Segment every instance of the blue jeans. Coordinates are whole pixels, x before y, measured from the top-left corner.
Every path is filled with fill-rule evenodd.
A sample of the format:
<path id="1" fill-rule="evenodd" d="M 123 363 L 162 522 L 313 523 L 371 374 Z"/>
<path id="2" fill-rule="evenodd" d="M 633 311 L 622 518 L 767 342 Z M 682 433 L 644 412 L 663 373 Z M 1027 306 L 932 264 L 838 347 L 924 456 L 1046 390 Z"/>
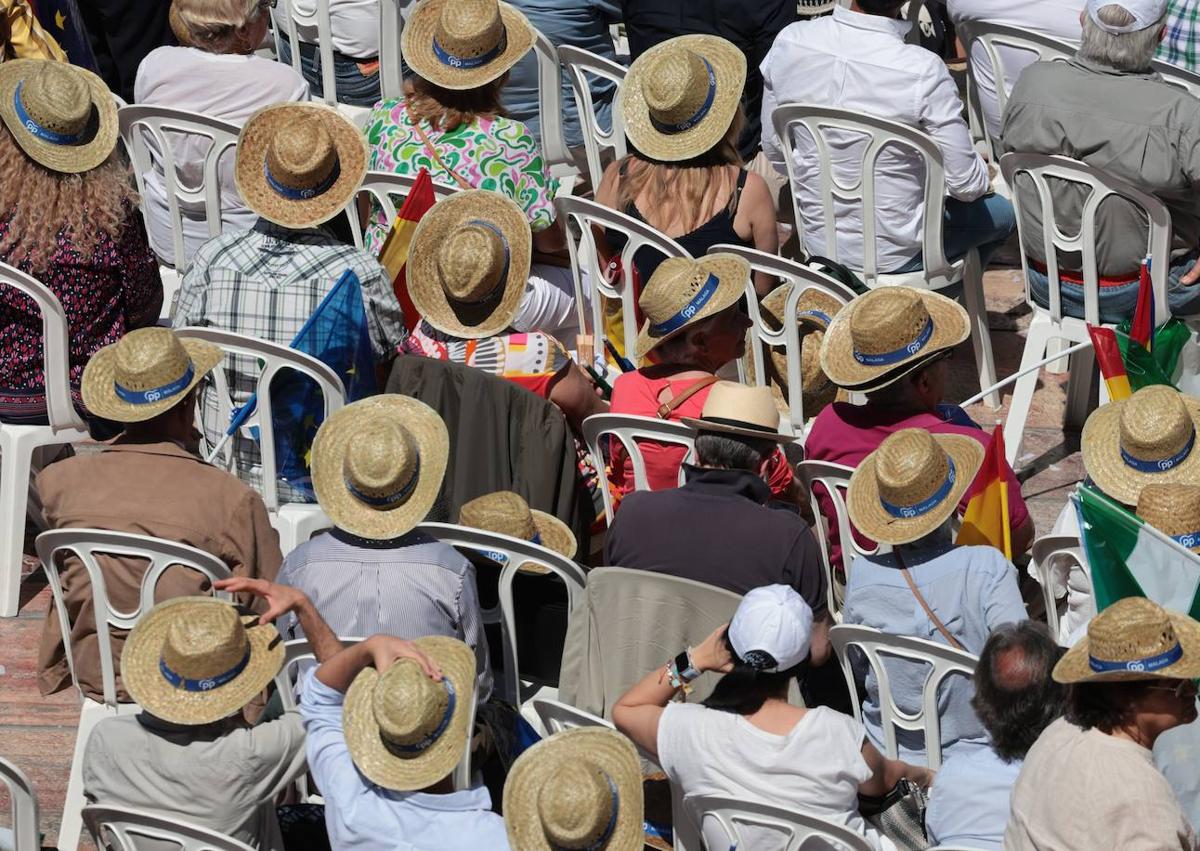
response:
<path id="1" fill-rule="evenodd" d="M 1168 299 L 1172 316 L 1188 316 L 1200 313 L 1200 282 L 1192 285 L 1180 284 L 1180 278 L 1193 268 L 1197 261 L 1195 255 L 1188 255 L 1172 265 L 1168 278 Z M 1099 288 L 1099 318 L 1102 323 L 1115 324 L 1132 319 L 1136 307 L 1139 285 L 1138 280 L 1129 283 Z M 1084 318 L 1084 289 L 1082 285 L 1061 281 L 1060 288 L 1061 307 L 1064 315 L 1079 318 Z M 1031 267 L 1028 272 L 1030 291 L 1036 304 L 1049 308 L 1049 288 L 1047 276 Z"/>
<path id="2" fill-rule="evenodd" d="M 947 260 L 955 261 L 963 257 L 972 249 L 978 249 L 982 269 L 986 269 L 991 255 L 1005 243 L 1016 227 L 1015 215 L 1011 202 L 999 195 L 989 193 L 973 201 L 967 202 L 946 198 L 943 221 L 943 248 Z M 894 271 L 898 273 L 913 272 L 923 268 L 923 255 L 919 253 L 914 259 Z"/>
<path id="3" fill-rule="evenodd" d="M 380 82 L 378 70 L 367 76 L 359 70 L 358 61 L 334 51 L 334 71 L 338 102 L 349 105 L 371 107 L 380 99 Z M 300 53 L 302 74 L 309 84 L 312 95 L 316 98 L 323 98 L 322 65 L 317 45 L 301 42 Z M 291 46 L 287 37 L 279 33 L 276 47 L 280 60 L 286 63 L 291 63 Z"/>

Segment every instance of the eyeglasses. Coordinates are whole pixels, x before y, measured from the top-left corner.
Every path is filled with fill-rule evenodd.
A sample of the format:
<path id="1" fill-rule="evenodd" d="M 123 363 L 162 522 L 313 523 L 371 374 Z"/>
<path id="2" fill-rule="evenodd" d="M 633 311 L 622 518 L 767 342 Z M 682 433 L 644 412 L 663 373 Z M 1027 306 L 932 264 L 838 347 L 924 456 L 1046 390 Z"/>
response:
<path id="1" fill-rule="evenodd" d="M 268 8 L 273 9 L 277 7 L 278 0 L 260 0 L 257 4 L 257 8 L 262 9 L 266 9 Z"/>
<path id="2" fill-rule="evenodd" d="M 1178 681 L 1175 686 L 1147 684 L 1146 688 L 1150 690 L 1157 690 L 1170 692 L 1174 694 L 1176 698 L 1182 699 L 1186 696 L 1196 698 L 1198 681 L 1189 679 Z"/>

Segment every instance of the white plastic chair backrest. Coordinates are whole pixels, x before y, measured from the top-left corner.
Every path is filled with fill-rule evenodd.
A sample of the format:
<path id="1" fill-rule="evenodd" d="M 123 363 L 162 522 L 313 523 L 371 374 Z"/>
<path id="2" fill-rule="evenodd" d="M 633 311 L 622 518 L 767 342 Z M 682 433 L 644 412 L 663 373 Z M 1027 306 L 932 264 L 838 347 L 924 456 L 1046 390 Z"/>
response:
<path id="1" fill-rule="evenodd" d="M 296 693 L 301 664 L 305 662 L 316 662 L 316 656 L 307 638 L 284 640 L 284 663 L 275 679 L 284 711 L 298 708 Z M 363 637 L 338 637 L 344 647 L 350 647 L 362 642 Z"/>
<path id="2" fill-rule="evenodd" d="M 679 445 L 686 450 L 683 461 L 690 464 L 694 459 L 696 433 L 689 427 L 680 422 L 655 418 L 621 414 L 595 414 L 585 419 L 582 425 L 584 437 L 590 453 L 600 468 L 604 468 L 602 439 L 606 436 L 614 438 L 622 446 L 632 465 L 634 490 L 650 490 L 649 483 L 639 441 L 643 440 L 661 444 Z M 610 488 L 604 485 L 601 489 L 607 519 L 611 524 L 614 510 Z M 678 485 L 684 484 L 685 474 L 681 465 L 678 478 Z"/>
<path id="3" fill-rule="evenodd" d="M 41 533 L 36 540 L 36 548 L 51 589 L 63 638 L 66 658 L 74 681 L 75 671 L 70 635 L 71 631 L 56 555 L 61 552 L 75 554 L 85 568 L 90 583 L 103 686 L 103 701 L 110 707 L 116 707 L 115 667 L 110 636 L 111 629 L 131 630 L 155 604 L 155 589 L 163 574 L 172 566 L 181 566 L 204 574 L 210 582 L 231 576 L 228 566 L 214 555 L 191 546 L 150 536 L 87 528 L 64 528 Z M 98 554 L 149 560 L 141 582 L 138 606 L 131 611 L 117 611 L 109 597 L 104 573 L 97 559 Z M 215 591 L 213 595 L 223 599 L 232 599 L 228 593 Z"/>
<path id="4" fill-rule="evenodd" d="M 149 839 L 154 847 L 174 844 L 179 851 L 254 851 L 250 846 L 234 838 L 210 829 L 185 822 L 172 813 L 144 811 L 125 807 L 93 805 L 83 807 L 82 818 L 97 848 L 105 848 L 114 851 L 139 851 Z"/>
<path id="5" fill-rule="evenodd" d="M 1200 74 L 1188 70 L 1177 66 L 1160 59 L 1154 59 L 1151 64 L 1153 70 L 1159 73 L 1167 84 L 1185 91 L 1194 96 L 1200 97 Z"/>
<path id="6" fill-rule="evenodd" d="M 808 250 L 840 262 L 835 206 L 839 203 L 860 204 L 863 211 L 863 279 L 868 286 L 875 286 L 881 273 L 877 266 L 875 168 L 880 154 L 887 148 L 899 147 L 922 158 L 924 165 L 924 188 L 922 244 L 924 275 L 930 281 L 950 277 L 951 269 L 943 251 L 943 221 L 945 186 L 943 159 L 937 144 L 925 133 L 907 125 L 849 110 L 792 103 L 777 106 L 772 115 L 773 128 L 789 152 L 785 157 L 797 225 L 802 228 L 804 220 L 797 192 L 800 187 L 794 155 L 795 133 L 803 129 L 813 137 L 819 167 L 818 188 L 825 244 L 823 252 L 816 246 L 804 246 Z M 829 135 L 830 131 L 844 139 L 862 138 L 863 160 L 851 183 L 843 185 L 835 176 Z"/>
<path id="7" fill-rule="evenodd" d="M 622 86 L 627 70 L 623 65 L 576 46 L 562 45 L 557 50 L 559 61 L 568 76 L 580 120 L 585 149 L 590 181 L 593 188 L 600 186 L 605 160 L 623 158 L 627 152 L 625 133 L 621 112 Z M 611 127 L 606 131 L 598 125 L 588 76 L 595 76 L 613 82 L 616 86 L 611 112 Z"/>
<path id="8" fill-rule="evenodd" d="M 563 133 L 562 72 L 558 50 L 546 35 L 535 29 L 535 40 L 533 50 L 537 60 L 538 82 L 539 119 L 542 153 L 546 170 L 557 176 L 564 171 L 576 171 L 575 165 Z"/>
<path id="9" fill-rule="evenodd" d="M 1059 628 L 1058 603 L 1055 591 L 1055 576 L 1060 574 L 1069 575 L 1072 566 L 1077 566 L 1091 578 L 1079 536 L 1067 535 L 1048 535 L 1040 538 L 1033 543 L 1031 550 L 1031 563 L 1036 571 L 1038 581 L 1042 589 L 1046 619 L 1052 636 L 1056 642 L 1060 640 Z"/>
<path id="10" fill-rule="evenodd" d="M 270 400 L 270 383 L 281 370 L 292 369 L 308 377 L 318 385 L 323 397 L 325 419 L 344 406 L 346 394 L 340 378 L 328 365 L 316 358 L 292 348 L 245 335 L 206 327 L 189 326 L 175 330 L 179 337 L 204 340 L 220 347 L 227 356 L 241 356 L 241 370 L 253 366 L 260 368 L 256 388 L 258 402 L 243 429 L 258 425 L 262 473 L 262 497 L 268 510 L 274 512 L 279 507 L 273 425 Z M 234 412 L 232 399 L 225 369 L 218 367 L 209 376 L 214 386 L 219 412 L 219 422 L 229 423 Z M 233 465 L 232 441 L 223 450 L 219 463 L 231 470 Z"/>
<path id="11" fill-rule="evenodd" d="M 86 430 L 87 426 L 76 411 L 72 400 L 69 377 L 70 365 L 69 355 L 70 331 L 68 320 L 61 302 L 51 289 L 31 276 L 4 263 L 0 263 L 0 285 L 13 287 L 34 301 L 41 316 L 43 339 L 43 374 L 49 426 L 55 433 L 69 429 Z"/>
<path id="12" fill-rule="evenodd" d="M 8 760 L 0 756 L 0 784 L 7 787 L 11 803 L 12 818 L 11 822 L 14 841 L 13 851 L 40 851 L 41 845 L 39 829 L 39 807 L 36 792 L 31 781 L 17 766 Z"/>
<path id="13" fill-rule="evenodd" d="M 184 110 L 152 105 L 131 105 L 118 110 L 120 134 L 132 161 L 138 190 L 144 199 L 146 176 L 153 171 L 161 170 L 168 206 L 173 247 L 173 266 L 182 269 L 185 265 L 185 252 L 182 207 L 187 204 L 189 211 L 203 208 L 210 238 L 218 236 L 222 231 L 220 169 L 231 169 L 240 128 L 235 124 Z M 181 134 L 209 140 L 200 168 L 198 185 L 187 185 L 176 161 L 174 143 L 181 141 L 176 135 L 174 140 L 168 134 Z"/>
<path id="14" fill-rule="evenodd" d="M 1097 211 L 1103 201 L 1113 196 L 1123 197 L 1141 208 L 1148 218 L 1147 253 L 1152 259 L 1150 276 L 1154 291 L 1155 313 L 1160 325 L 1170 317 L 1167 296 L 1172 231 L 1169 211 L 1159 199 L 1118 178 L 1069 157 L 1026 153 L 1007 153 L 1000 159 L 1000 167 L 1006 182 L 1013 189 L 1012 198 L 1017 220 L 1027 301 L 1034 305 L 1028 282 L 1030 245 L 1040 240 L 1045 259 L 1049 291 L 1049 314 L 1056 323 L 1063 320 L 1057 251 L 1081 253 L 1084 294 L 1084 320 L 1090 324 L 1099 325 L 1099 271 L 1097 263 Z M 1048 182 L 1051 178 L 1075 184 L 1088 190 L 1081 207 L 1079 227 L 1074 234 L 1068 234 L 1056 214 L 1054 200 L 1057 194 Z M 1020 174 L 1028 177 L 1036 196 L 1043 225 L 1041 234 L 1026 233 L 1023 193 L 1018 191 L 1015 181 Z"/>
<path id="15" fill-rule="evenodd" d="M 963 674 L 969 678 L 973 676 L 978 660 L 977 656 L 933 641 L 891 634 L 866 626 L 839 624 L 830 628 L 829 639 L 841 665 L 852 695 L 856 689 L 849 649 L 853 647 L 862 651 L 878 681 L 878 695 L 885 746 L 885 755 L 895 760 L 899 755 L 896 730 L 923 732 L 928 766 L 935 770 L 941 766 L 941 730 L 937 704 L 939 687 L 950 675 Z M 885 658 L 894 658 L 927 664 L 928 668 L 923 689 L 923 706 L 913 714 L 907 714 L 896 706 L 892 697 Z M 861 707 L 858 699 L 852 699 L 856 719 L 861 720 Z"/>
<path id="16" fill-rule="evenodd" d="M 364 248 L 363 230 L 370 223 L 361 221 L 358 206 L 359 199 L 365 194 L 373 201 L 378 202 L 382 207 L 386 220 L 390 225 L 395 221 L 398 209 L 411 190 L 417 178 L 416 175 L 403 175 L 382 171 L 368 171 L 354 196 L 346 208 L 346 213 L 349 219 L 355 247 Z M 460 191 L 457 186 L 443 184 L 433 181 L 434 197 L 439 201 Z"/>
<path id="17" fill-rule="evenodd" d="M 613 299 L 621 301 L 625 358 L 633 361 L 639 329 L 637 322 L 636 304 L 638 295 L 633 284 L 635 254 L 645 247 L 668 258 L 691 256 L 679 243 L 644 222 L 588 199 L 560 195 L 554 202 L 559 216 L 565 223 L 580 329 L 594 336 L 595 352 L 607 358 L 605 347 L 604 299 Z M 605 280 L 593 228 L 603 231 L 610 229 L 624 234 L 627 242 L 619 254 L 622 271 L 621 281 L 614 285 Z"/>
<path id="18" fill-rule="evenodd" d="M 562 702 L 546 698 L 534 698 L 531 702 L 534 710 L 548 736 L 567 730 L 582 727 L 600 727 L 616 729 L 612 722 Z"/>
<path id="19" fill-rule="evenodd" d="M 705 851 L 722 851 L 752 847 L 745 828 L 770 829 L 772 838 L 778 837 L 782 844 L 771 844 L 780 851 L 801 851 L 806 848 L 821 849 L 835 848 L 839 851 L 870 851 L 873 847 L 864 836 L 847 827 L 816 816 L 769 804 L 716 795 L 686 795 L 683 800 L 686 815 L 700 831 Z"/>

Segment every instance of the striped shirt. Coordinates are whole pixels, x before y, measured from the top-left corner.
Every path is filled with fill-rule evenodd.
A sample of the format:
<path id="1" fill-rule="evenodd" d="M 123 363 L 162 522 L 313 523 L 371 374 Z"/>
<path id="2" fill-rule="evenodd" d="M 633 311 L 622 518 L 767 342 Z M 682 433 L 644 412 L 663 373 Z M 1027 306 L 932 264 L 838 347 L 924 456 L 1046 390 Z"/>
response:
<path id="1" fill-rule="evenodd" d="M 1198 19 L 1200 15 L 1200 2 L 1196 0 L 1167 0 L 1166 34 L 1157 50 L 1157 58 L 1189 71 L 1197 71 L 1197 53 Z"/>

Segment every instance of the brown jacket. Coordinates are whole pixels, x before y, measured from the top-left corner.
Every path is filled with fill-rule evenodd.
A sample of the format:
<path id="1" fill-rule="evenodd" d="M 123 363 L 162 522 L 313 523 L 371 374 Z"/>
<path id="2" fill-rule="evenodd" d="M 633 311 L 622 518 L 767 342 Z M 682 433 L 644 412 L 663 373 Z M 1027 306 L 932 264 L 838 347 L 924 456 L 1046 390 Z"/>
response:
<path id="1" fill-rule="evenodd" d="M 259 495 L 232 475 L 207 464 L 172 442 L 138 442 L 122 437 L 102 452 L 75 457 L 49 466 L 36 479 L 49 528 L 94 528 L 154 536 L 184 543 L 220 557 L 236 575 L 274 579 L 282 562 L 277 533 L 270 525 L 267 510 Z M 90 584 L 83 564 L 71 556 L 60 576 L 68 613 L 76 675 L 84 692 L 98 700 L 102 699 L 103 689 Z M 44 695 L 59 691 L 72 684 L 58 620 L 51 601 L 44 626 L 38 661 L 39 688 Z M 110 604 L 123 611 L 135 610 L 146 562 L 127 558 L 101 557 Z M 165 572 L 155 592 L 158 600 L 202 592 L 200 575 L 179 566 Z M 119 700 L 129 700 L 120 682 L 120 655 L 126 632 L 112 632 Z"/>

